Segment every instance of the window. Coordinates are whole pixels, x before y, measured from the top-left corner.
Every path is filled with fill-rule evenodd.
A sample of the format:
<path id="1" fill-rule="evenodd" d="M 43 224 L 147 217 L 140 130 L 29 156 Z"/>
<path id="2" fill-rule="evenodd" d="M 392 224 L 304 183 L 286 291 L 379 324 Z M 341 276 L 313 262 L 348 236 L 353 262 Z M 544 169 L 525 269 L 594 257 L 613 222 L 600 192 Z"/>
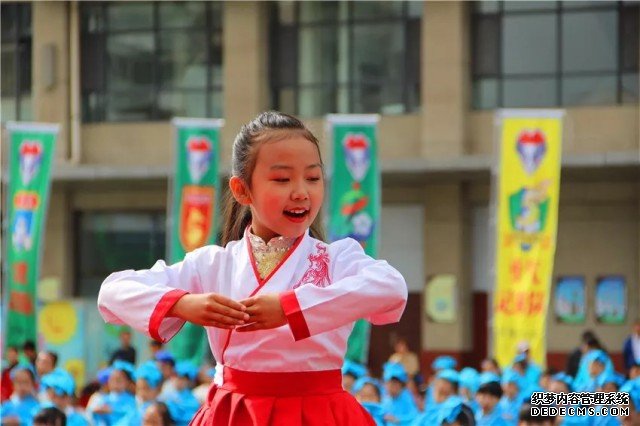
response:
<path id="1" fill-rule="evenodd" d="M 32 119 L 31 96 L 31 85 L 32 63 L 31 59 L 32 49 L 31 5 L 27 3 L 3 3 L 0 7 L 1 29 L 1 57 L 0 61 L 1 69 L 1 107 L 2 121 L 16 120 L 27 121 Z"/>
<path id="2" fill-rule="evenodd" d="M 368 113 L 401 114 L 417 110 L 419 106 L 420 83 L 420 30 L 423 2 L 382 2 L 372 1 L 302 2 L 284 1 L 276 3 L 273 10 L 270 78 L 273 105 L 278 109 L 307 117 L 319 116 L 329 113 Z"/>
<path id="3" fill-rule="evenodd" d="M 76 284 L 75 295 L 79 297 L 97 297 L 100 286 L 106 277 L 113 272 L 126 269 L 149 269 L 157 260 L 166 258 L 165 246 L 166 216 L 164 212 L 84 212 L 76 214 Z"/>
<path id="4" fill-rule="evenodd" d="M 222 2 L 81 2 L 82 33 L 81 48 L 82 89 L 84 122 L 165 120 L 175 116 L 202 117 L 222 117 Z"/>
<path id="5" fill-rule="evenodd" d="M 542 107 L 628 103 L 637 103 L 639 99 L 638 80 L 638 50 L 640 7 L 639 2 L 547 1 L 513 1 L 507 2 L 483 1 L 474 4 L 472 23 L 472 42 L 473 56 L 472 73 L 475 108 L 484 109 L 504 107 Z"/>

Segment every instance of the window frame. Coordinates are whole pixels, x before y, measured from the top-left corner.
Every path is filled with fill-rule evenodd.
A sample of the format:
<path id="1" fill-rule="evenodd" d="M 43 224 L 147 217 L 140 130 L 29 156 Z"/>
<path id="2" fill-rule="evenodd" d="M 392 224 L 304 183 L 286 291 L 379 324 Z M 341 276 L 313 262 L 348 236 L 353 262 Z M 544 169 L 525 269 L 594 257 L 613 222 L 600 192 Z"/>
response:
<path id="1" fill-rule="evenodd" d="M 219 58 L 215 58 L 214 51 L 215 45 L 211 42 L 216 35 L 223 41 L 223 19 L 214 19 L 214 4 L 219 4 L 221 16 L 223 12 L 224 2 L 201 1 L 205 11 L 204 27 L 182 27 L 174 25 L 160 26 L 160 5 L 165 2 L 149 1 L 152 7 L 152 24 L 149 28 L 109 29 L 109 20 L 108 7 L 119 2 L 81 3 L 80 15 L 81 25 L 81 54 L 83 58 L 86 52 L 83 44 L 91 37 L 99 38 L 101 43 L 100 62 L 103 69 L 99 83 L 94 90 L 86 89 L 84 83 L 90 69 L 83 69 L 86 64 L 81 57 L 81 95 L 83 103 L 87 103 L 87 97 L 92 94 L 97 96 L 97 106 L 93 108 L 83 104 L 82 115 L 82 121 L 86 123 L 150 122 L 159 121 L 166 121 L 170 119 L 160 114 L 159 96 L 163 92 L 198 93 L 202 91 L 203 87 L 184 87 L 162 84 L 159 65 L 162 48 L 161 43 L 161 35 L 179 32 L 184 33 L 204 35 L 206 46 L 206 71 L 204 117 L 213 117 L 214 107 L 214 100 L 218 94 L 222 100 L 224 88 L 224 80 L 214 84 L 213 69 L 218 62 L 223 67 L 223 52 Z M 109 96 L 130 92 L 118 90 L 110 90 L 108 73 L 110 62 L 110 56 L 107 51 L 108 37 L 122 34 L 151 34 L 154 43 L 153 52 L 153 72 L 151 78 L 151 110 L 147 118 L 108 118 Z M 83 8 L 98 8 L 101 12 L 103 27 L 97 30 L 91 31 L 85 28 L 85 18 Z M 219 110 L 224 111 L 222 102 Z"/>
<path id="2" fill-rule="evenodd" d="M 596 2 L 578 7 L 566 8 L 563 1 L 555 1 L 553 9 L 505 10 L 505 2 L 496 2 L 497 11 L 487 12 L 481 12 L 479 3 L 471 5 L 470 18 L 470 34 L 471 58 L 470 77 L 474 94 L 471 100 L 471 106 L 473 110 L 483 110 L 513 107 L 505 104 L 505 82 L 521 79 L 553 79 L 555 88 L 553 107 L 565 106 L 569 107 L 592 106 L 594 104 L 567 103 L 563 102 L 566 89 L 563 85 L 563 79 L 574 77 L 616 77 L 615 94 L 615 105 L 623 105 L 623 75 L 629 73 L 635 73 L 623 69 L 623 53 L 625 41 L 623 37 L 623 20 L 622 15 L 624 10 L 637 8 L 637 5 L 627 6 L 622 1 L 610 2 Z M 616 20 L 616 57 L 613 70 L 579 71 L 563 71 L 563 20 L 566 16 L 588 12 L 605 12 L 615 12 Z M 512 75 L 506 74 L 503 68 L 503 33 L 505 16 L 536 16 L 556 16 L 556 63 L 555 72 L 545 73 L 518 74 Z M 476 72 L 482 52 L 474 48 L 474 39 L 478 31 L 480 19 L 494 19 L 496 23 L 497 40 L 495 48 L 497 52 L 497 73 L 480 73 Z M 480 106 L 475 92 L 479 82 L 486 79 L 493 79 L 497 81 L 496 96 L 496 106 Z M 634 72 L 638 73 L 638 63 Z M 607 105 L 603 103 L 594 105 Z"/>
<path id="3" fill-rule="evenodd" d="M 5 3 L 2 6 L 8 9 L 15 24 L 11 38 L 7 40 L 3 38 L 1 44 L 3 49 L 10 46 L 13 50 L 14 62 L 15 85 L 7 97 L 15 97 L 15 114 L 14 121 L 20 121 L 24 120 L 21 107 L 23 97 L 28 97 L 32 95 L 32 76 L 28 76 L 30 84 L 27 91 L 22 91 L 23 81 L 21 66 L 21 47 L 29 47 L 28 57 L 31 63 L 29 69 L 31 72 L 33 68 L 32 58 L 33 44 L 32 11 L 32 7 L 31 3 L 26 3 L 18 2 L 16 3 Z M 28 21 L 28 31 L 25 31 L 25 23 L 23 19 L 24 15 Z M 32 113 L 25 115 L 32 116 Z M 3 121 L 6 121 L 3 117 Z"/>
<path id="4" fill-rule="evenodd" d="M 402 63 L 402 77 L 398 78 L 391 82 L 384 80 L 373 83 L 367 82 L 366 85 L 372 85 L 381 88 L 387 85 L 401 86 L 401 98 L 404 109 L 403 114 L 408 114 L 418 111 L 421 106 L 420 95 L 417 102 L 411 102 L 411 86 L 420 94 L 421 79 L 420 70 L 412 79 L 411 60 L 412 55 L 407 52 L 412 45 L 409 28 L 412 21 L 418 20 L 420 27 L 423 16 L 416 18 L 409 15 L 409 1 L 402 1 L 401 13 L 397 16 L 383 17 L 355 17 L 354 1 L 345 1 L 347 9 L 347 19 L 326 19 L 310 22 L 301 22 L 300 3 L 295 0 L 292 4 L 294 16 L 292 24 L 281 25 L 279 18 L 279 2 L 270 2 L 269 21 L 269 48 L 272 53 L 269 57 L 269 74 L 270 102 L 276 110 L 281 108 L 280 93 L 281 89 L 292 89 L 294 94 L 294 111 L 288 111 L 300 115 L 299 91 L 306 89 L 325 89 L 331 91 L 332 110 L 324 112 L 321 115 L 338 112 L 339 99 L 338 90 L 346 88 L 348 95 L 348 111 L 355 111 L 356 97 L 354 93 L 363 87 L 363 82 L 357 82 L 355 78 L 354 35 L 356 26 L 374 26 L 378 24 L 401 24 L 403 28 L 404 59 Z M 336 81 L 308 83 L 300 83 L 299 56 L 299 42 L 301 29 L 322 28 L 331 29 L 336 35 L 341 28 L 346 28 L 348 40 L 348 81 L 343 83 Z M 291 31 L 292 41 L 288 47 L 294 49 L 288 55 L 295 65 L 292 72 L 294 77 L 292 84 L 282 84 L 279 77 L 278 64 L 282 61 L 281 38 L 285 31 Z M 421 44 L 419 39 L 416 55 L 418 68 L 420 68 Z M 381 113 L 381 111 L 368 111 L 359 113 Z M 318 116 L 308 116 L 312 118 Z"/>

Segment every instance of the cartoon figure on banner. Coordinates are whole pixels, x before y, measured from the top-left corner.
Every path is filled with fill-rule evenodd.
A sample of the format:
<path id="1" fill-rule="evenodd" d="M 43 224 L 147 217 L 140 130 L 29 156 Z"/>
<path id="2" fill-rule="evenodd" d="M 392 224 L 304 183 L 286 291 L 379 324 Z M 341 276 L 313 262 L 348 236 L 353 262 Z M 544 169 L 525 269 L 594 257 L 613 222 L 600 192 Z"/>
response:
<path id="1" fill-rule="evenodd" d="M 212 151 L 212 145 L 209 139 L 204 136 L 193 136 L 187 142 L 187 148 L 188 168 L 190 176 L 192 182 L 197 184 L 206 174 L 210 167 L 213 152 Z"/>
<path id="2" fill-rule="evenodd" d="M 365 134 L 359 133 L 348 133 L 343 140 L 343 147 L 345 154 L 347 168 L 354 181 L 351 190 L 346 192 L 342 198 L 340 211 L 345 220 L 343 229 L 338 238 L 350 237 L 355 239 L 365 246 L 366 241 L 373 232 L 374 224 L 374 220 L 365 209 L 366 209 L 369 203 L 369 198 L 361 189 L 361 183 L 365 178 L 370 169 L 371 159 L 371 143 L 369 139 Z"/>
<path id="3" fill-rule="evenodd" d="M 532 187 L 524 186 L 509 197 L 510 216 L 513 229 L 520 233 L 521 247 L 523 251 L 528 251 L 536 240 L 539 233 L 543 231 L 546 223 L 549 204 L 549 197 L 548 192 L 551 184 L 550 180 L 545 180 Z M 529 174 L 533 174 L 537 169 L 544 158 L 546 151 L 546 140 L 544 135 L 540 130 L 530 131 L 524 130 L 517 138 L 516 147 L 525 170 Z"/>
<path id="4" fill-rule="evenodd" d="M 186 252 L 191 251 L 204 245 L 209 238 L 211 232 L 215 199 L 215 189 L 211 187 L 185 186 L 183 189 L 181 201 L 180 228 L 180 240 Z"/>
<path id="5" fill-rule="evenodd" d="M 32 191 L 18 191 L 13 198 L 13 205 L 15 210 L 15 214 L 11 229 L 11 238 L 13 246 L 16 251 L 27 251 L 32 248 L 35 212 L 39 205 L 39 197 L 37 193 Z"/>
<path id="6" fill-rule="evenodd" d="M 41 143 L 37 141 L 32 141 L 26 140 L 20 145 L 19 152 L 19 169 L 22 182 L 26 186 L 35 178 L 41 166 L 43 149 Z"/>

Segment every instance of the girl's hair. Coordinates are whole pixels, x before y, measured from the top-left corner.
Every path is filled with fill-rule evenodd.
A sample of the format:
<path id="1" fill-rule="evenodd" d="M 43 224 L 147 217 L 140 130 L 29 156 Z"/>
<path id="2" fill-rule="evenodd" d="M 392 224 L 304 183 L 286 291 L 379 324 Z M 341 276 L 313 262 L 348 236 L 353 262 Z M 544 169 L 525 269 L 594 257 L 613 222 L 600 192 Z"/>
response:
<path id="1" fill-rule="evenodd" d="M 33 419 L 33 424 L 36 426 L 66 426 L 66 416 L 64 412 L 55 407 L 48 407 L 42 409 L 37 413 Z"/>
<path id="2" fill-rule="evenodd" d="M 242 126 L 234 141 L 232 153 L 232 166 L 231 175 L 241 178 L 247 186 L 251 187 L 251 178 L 256 164 L 258 148 L 265 142 L 282 140 L 295 136 L 300 136 L 312 142 L 318 149 L 318 153 L 320 157 L 319 141 L 305 126 L 299 119 L 290 115 L 275 111 L 268 111 L 260 114 L 247 124 Z M 247 226 L 251 223 L 252 218 L 250 208 L 237 202 L 229 190 L 224 203 L 224 219 L 221 242 L 224 247 L 228 242 L 241 239 Z M 311 236 L 324 241 L 324 233 L 322 229 L 320 215 L 318 215 L 311 226 L 310 231 Z"/>
<path id="3" fill-rule="evenodd" d="M 172 417 L 169 409 L 167 405 L 163 402 L 156 401 L 152 404 L 157 410 L 161 418 L 163 426 L 172 426 L 176 424 Z"/>

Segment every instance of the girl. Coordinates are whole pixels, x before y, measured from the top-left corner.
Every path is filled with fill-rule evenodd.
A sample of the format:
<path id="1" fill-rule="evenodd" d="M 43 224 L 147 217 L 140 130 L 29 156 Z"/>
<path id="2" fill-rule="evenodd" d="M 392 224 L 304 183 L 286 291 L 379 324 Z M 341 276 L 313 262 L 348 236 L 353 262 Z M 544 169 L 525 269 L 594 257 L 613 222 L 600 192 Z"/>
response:
<path id="1" fill-rule="evenodd" d="M 150 270 L 118 272 L 107 277 L 100 291 L 97 305 L 106 321 L 119 324 L 128 324 L 158 340 L 167 341 L 188 321 L 206 326 L 210 345 L 217 363 L 217 372 L 206 404 L 198 411 L 192 423 L 196 425 L 261 424 L 326 424 L 373 425 L 373 420 L 351 395 L 342 389 L 340 370 L 354 320 L 365 318 L 375 324 L 398 322 L 406 304 L 407 288 L 402 276 L 384 261 L 370 258 L 356 241 L 348 238 L 329 244 L 323 242 L 316 220 L 324 198 L 323 166 L 317 140 L 297 118 L 277 112 L 265 112 L 243 127 L 233 143 L 232 174 L 221 246 L 207 246 L 188 253 L 182 262 L 169 266 L 160 260 Z"/>
<path id="2" fill-rule="evenodd" d="M 136 381 L 136 400 L 137 408 L 121 418 L 115 426 L 140 426 L 144 415 L 148 407 L 152 405 L 158 398 L 162 382 L 162 374 L 154 361 L 146 361 L 135 371 Z"/>
<path id="3" fill-rule="evenodd" d="M 65 413 L 66 417 L 66 425 L 71 426 L 88 426 L 89 422 L 80 412 L 76 410 L 73 404 L 75 396 L 75 382 L 72 376 L 66 371 L 59 369 L 47 374 L 42 377 L 41 383 L 43 391 L 47 393 L 47 402 Z"/>
<path id="4" fill-rule="evenodd" d="M 31 425 L 33 417 L 40 410 L 40 405 L 35 396 L 35 371 L 32 364 L 17 364 L 12 370 L 10 376 L 13 383 L 13 392 L 9 400 L 5 401 L 0 407 L 0 422 L 4 425 Z"/>
<path id="5" fill-rule="evenodd" d="M 95 425 L 115 425 L 130 413 L 135 411 L 137 407 L 135 397 L 129 392 L 130 384 L 135 381 L 135 373 L 134 366 L 126 361 L 116 360 L 111 367 L 108 384 L 109 388 L 109 393 L 103 398 L 102 405 L 93 409 L 93 417 Z"/>
<path id="6" fill-rule="evenodd" d="M 192 393 L 193 384 L 197 378 L 198 370 L 197 366 L 189 361 L 179 361 L 176 366 L 177 379 L 176 382 L 176 389 L 165 397 L 162 401 L 168 406 L 171 416 L 178 426 L 186 426 L 194 415 L 198 410 L 201 404 Z"/>

